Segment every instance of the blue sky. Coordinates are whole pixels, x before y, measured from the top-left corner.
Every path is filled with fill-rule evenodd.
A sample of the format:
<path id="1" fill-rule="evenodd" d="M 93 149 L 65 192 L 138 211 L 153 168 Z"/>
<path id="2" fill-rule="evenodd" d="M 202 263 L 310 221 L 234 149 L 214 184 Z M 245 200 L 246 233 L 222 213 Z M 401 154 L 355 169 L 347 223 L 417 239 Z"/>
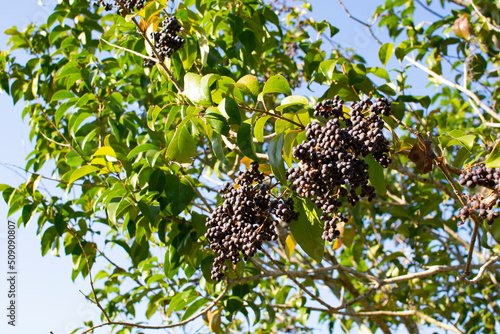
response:
<path id="1" fill-rule="evenodd" d="M 0 317 L 0 333 L 12 334 L 37 333 L 47 334 L 51 331 L 55 334 L 68 333 L 86 320 L 92 319 L 98 324 L 99 310 L 87 301 L 80 291 L 89 292 L 89 282 L 78 278 L 74 284 L 71 280 L 71 259 L 67 257 L 40 256 L 40 242 L 36 234 L 36 223 L 32 222 L 27 228 L 18 230 L 17 258 L 18 262 L 18 322 L 15 328 L 8 325 L 3 311 Z M 33 148 L 28 138 L 29 130 L 27 120 L 21 120 L 21 114 L 24 104 L 23 100 L 13 107 L 11 97 L 5 94 L 0 94 L 0 135 L 3 143 L 0 147 L 0 184 L 4 183 L 14 186 L 24 182 L 26 177 L 23 171 L 12 166 L 24 167 L 25 157 Z M 330 0 L 311 1 L 314 11 L 312 15 L 317 22 L 327 18 L 334 25 L 341 29 L 335 40 L 363 55 L 374 66 L 381 66 L 377 56 L 379 46 L 371 37 L 365 28 L 348 19 L 336 1 Z M 12 1 L 2 0 L 0 4 L 0 50 L 7 50 L 7 37 L 2 32 L 14 25 L 21 29 L 31 22 L 43 22 L 50 14 L 57 0 L 45 0 L 41 7 L 38 0 L 18 0 Z M 6 292 L 6 233 L 7 207 L 2 198 L 0 200 L 0 308 L 4 310 L 7 303 Z M 346 2 L 353 14 L 364 20 L 368 19 L 379 1 L 351 0 Z M 425 94 L 426 75 L 418 75 L 422 83 L 419 94 Z M 321 96 L 326 88 L 318 88 L 317 96 Z M 307 94 L 311 93 L 301 89 L 298 93 Z M 16 213 L 11 219 L 18 221 Z M 161 331 L 151 331 L 151 333 L 164 333 Z M 54 186 L 44 181 L 47 187 Z M 380 36 L 384 36 L 383 32 L 377 32 Z M 106 329 L 98 333 L 107 333 Z M 396 75 L 392 72 L 391 79 Z"/>

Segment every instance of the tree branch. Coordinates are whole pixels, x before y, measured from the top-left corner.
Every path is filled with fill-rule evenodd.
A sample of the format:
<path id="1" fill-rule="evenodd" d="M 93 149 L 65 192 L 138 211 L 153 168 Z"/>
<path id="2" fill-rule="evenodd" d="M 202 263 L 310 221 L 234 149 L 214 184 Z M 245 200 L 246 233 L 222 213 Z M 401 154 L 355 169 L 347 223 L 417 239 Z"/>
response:
<path id="1" fill-rule="evenodd" d="M 464 93 L 469 97 L 479 106 L 484 110 L 492 117 L 498 121 L 500 121 L 500 115 L 491 108 L 483 103 L 477 95 L 468 89 L 446 79 L 442 76 L 431 70 L 408 56 L 403 57 L 411 64 L 417 67 L 433 77 L 443 84 L 454 88 Z"/>
<path id="2" fill-rule="evenodd" d="M 441 190 L 456 201 L 458 201 L 456 194 L 452 193 L 454 192 L 445 186 L 445 185 L 438 181 L 434 179 L 429 178 L 425 178 L 401 167 L 393 165 L 391 165 L 391 168 L 395 170 L 401 174 L 405 175 L 416 181 L 427 184 L 431 184 L 435 186 L 437 189 Z"/>
<path id="3" fill-rule="evenodd" d="M 207 313 L 227 294 L 229 290 L 232 286 L 232 282 L 228 282 L 227 286 L 221 294 L 217 298 L 213 300 L 213 302 L 202 311 L 194 315 L 183 321 L 171 324 L 166 325 L 154 326 L 125 322 L 118 322 L 110 321 L 94 326 L 83 332 L 81 334 L 89 333 L 95 329 L 106 326 L 113 325 L 117 325 L 126 327 L 148 329 L 163 329 L 177 327 L 182 326 L 200 317 Z"/>
<path id="4" fill-rule="evenodd" d="M 478 273 L 474 279 L 470 280 L 466 279 L 465 276 L 465 272 L 462 276 L 461 274 L 458 278 L 458 281 L 462 282 L 469 285 L 473 285 L 479 281 L 483 276 L 488 267 L 492 266 L 492 264 L 500 260 L 500 255 L 497 255 L 493 257 L 488 261 L 481 266 Z"/>

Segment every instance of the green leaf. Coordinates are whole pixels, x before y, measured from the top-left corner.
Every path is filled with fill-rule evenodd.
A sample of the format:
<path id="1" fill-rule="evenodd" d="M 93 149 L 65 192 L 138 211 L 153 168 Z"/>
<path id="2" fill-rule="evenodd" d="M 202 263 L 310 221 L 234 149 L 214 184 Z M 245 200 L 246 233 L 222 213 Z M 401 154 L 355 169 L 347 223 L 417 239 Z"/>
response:
<path id="1" fill-rule="evenodd" d="M 57 92 L 52 96 L 51 102 L 59 101 L 60 100 L 67 99 L 75 97 L 75 95 L 71 92 L 67 90 L 61 90 Z"/>
<path id="2" fill-rule="evenodd" d="M 59 79 L 67 76 L 76 74 L 81 75 L 81 70 L 77 62 L 75 61 L 71 61 L 62 67 L 58 75 L 57 74 L 57 79 Z"/>
<path id="3" fill-rule="evenodd" d="M 163 193 L 166 183 L 166 176 L 164 171 L 160 169 L 156 169 L 151 174 L 149 178 L 148 185 L 149 183 L 149 190 L 158 192 L 161 194 Z"/>
<path id="4" fill-rule="evenodd" d="M 286 185 L 287 181 L 285 175 L 286 172 L 283 160 L 283 156 L 282 151 L 283 151 L 284 133 L 281 133 L 273 139 L 269 144 L 268 149 L 268 154 L 272 172 L 281 183 L 282 185 Z"/>
<path id="5" fill-rule="evenodd" d="M 474 135 L 469 135 L 461 130 L 455 129 L 448 133 L 441 134 L 439 137 L 439 141 L 443 149 L 453 145 L 456 145 L 466 147 L 469 151 L 472 150 L 476 136 Z"/>
<path id="6" fill-rule="evenodd" d="M 264 129 L 266 122 L 272 117 L 269 115 L 261 117 L 255 122 L 254 131 L 254 135 L 256 139 L 260 142 L 264 142 Z"/>
<path id="7" fill-rule="evenodd" d="M 396 101 L 401 102 L 413 102 L 421 104 L 424 108 L 428 108 L 431 102 L 431 100 L 429 96 L 416 96 L 404 95 L 400 95 L 396 100 Z"/>
<path id="8" fill-rule="evenodd" d="M 220 79 L 220 75 L 211 73 L 202 77 L 201 82 L 201 84 L 203 91 L 210 92 L 210 88 L 214 83 L 216 81 L 219 79 Z"/>
<path id="9" fill-rule="evenodd" d="M 70 101 L 64 103 L 59 106 L 58 107 L 55 114 L 55 122 L 57 126 L 64 115 L 67 110 L 74 105 L 73 101 L 70 100 Z"/>
<path id="10" fill-rule="evenodd" d="M 461 147 L 455 155 L 453 161 L 452 165 L 457 168 L 462 169 L 463 164 L 467 159 L 471 158 L 470 150 L 465 147 Z"/>
<path id="11" fill-rule="evenodd" d="M 285 135 L 283 146 L 283 157 L 288 166 L 291 167 L 293 163 L 292 153 L 293 149 L 293 144 L 299 133 L 294 131 L 295 132 L 290 132 Z"/>
<path id="12" fill-rule="evenodd" d="M 108 218 L 114 226 L 117 224 L 117 216 L 126 208 L 131 205 L 128 201 L 123 199 L 123 197 L 114 197 L 116 198 L 112 198 L 108 205 L 106 209 Z"/>
<path id="13" fill-rule="evenodd" d="M 176 216 L 186 209 L 187 207 L 195 197 L 195 193 L 192 187 L 186 178 L 179 178 L 178 176 L 170 174 L 166 176 L 165 196 L 169 199 L 171 203 L 167 206 L 170 211 L 172 215 Z"/>
<path id="14" fill-rule="evenodd" d="M 179 163 L 187 163 L 191 161 L 191 157 L 195 156 L 197 152 L 197 143 L 193 136 L 185 125 L 184 120 L 179 126 L 176 131 L 167 149 L 166 153 L 166 157 L 170 159 Z"/>
<path id="15" fill-rule="evenodd" d="M 68 125 L 70 132 L 70 133 L 74 138 L 79 129 L 81 124 L 89 118 L 94 117 L 95 117 L 94 113 L 88 112 L 80 112 L 73 114 L 70 120 Z"/>
<path id="16" fill-rule="evenodd" d="M 148 127 L 152 130 L 154 131 L 155 130 L 155 126 L 156 120 L 163 109 L 163 108 L 160 107 L 156 105 L 155 106 L 151 106 L 148 111 L 147 117 Z"/>
<path id="17" fill-rule="evenodd" d="M 378 267 L 384 263 L 388 262 L 389 261 L 393 260 L 400 257 L 405 257 L 404 253 L 400 251 L 392 253 L 385 257 L 384 258 L 381 262 L 376 265 L 376 267 Z"/>
<path id="18" fill-rule="evenodd" d="M 193 65 L 196 59 L 198 52 L 198 44 L 196 40 L 189 35 L 185 37 L 185 43 L 183 47 L 178 51 L 179 56 L 182 62 L 183 67 L 185 71 L 189 71 Z M 210 96 L 209 91 L 204 89 L 202 84 L 202 91 L 208 92 L 207 96 Z"/>
<path id="19" fill-rule="evenodd" d="M 371 73 L 381 78 L 386 80 L 388 83 L 390 80 L 390 78 L 388 73 L 384 68 L 376 67 L 372 67 L 367 69 L 369 73 Z"/>
<path id="20" fill-rule="evenodd" d="M 333 80 L 333 76 L 336 69 L 336 65 L 339 63 L 340 64 L 344 63 L 345 59 L 343 58 L 333 60 L 331 59 L 320 62 L 319 67 L 319 71 L 329 80 Z M 344 76 L 344 74 L 341 75 Z"/>
<path id="21" fill-rule="evenodd" d="M 226 306 L 225 308 L 230 312 L 234 314 L 242 309 L 244 305 L 242 300 L 240 297 L 234 296 L 230 296 L 226 301 Z"/>
<path id="22" fill-rule="evenodd" d="M 289 223 L 290 229 L 293 236 L 302 249 L 318 263 L 323 259 L 325 242 L 322 238 L 323 228 L 320 221 L 313 203 L 308 199 L 300 199 L 294 197 L 295 208 L 299 213 L 299 217 L 297 221 L 293 221 Z"/>
<path id="23" fill-rule="evenodd" d="M 242 120 L 241 121 L 241 116 L 239 108 L 236 102 L 231 98 L 227 97 L 227 98 L 222 99 L 218 106 L 218 108 L 222 115 L 228 120 L 229 124 L 235 124 L 240 125 Z"/>
<path id="24" fill-rule="evenodd" d="M 387 44 L 383 44 L 379 50 L 379 58 L 383 65 L 385 66 L 391 57 L 393 52 L 393 43 L 385 43 Z"/>
<path id="25" fill-rule="evenodd" d="M 500 140 L 497 140 L 494 147 L 485 162 L 486 169 L 487 168 L 495 168 L 500 167 Z"/>
<path id="26" fill-rule="evenodd" d="M 228 136 L 230 128 L 228 123 L 225 118 L 221 113 L 218 108 L 213 107 L 209 107 L 206 111 L 204 116 L 207 122 L 212 128 L 216 133 L 226 136 Z"/>
<path id="27" fill-rule="evenodd" d="M 257 77 L 253 75 L 247 74 L 241 78 L 234 84 L 237 88 L 255 98 L 259 93 L 259 83 Z"/>
<path id="28" fill-rule="evenodd" d="M 253 144 L 253 138 L 251 120 L 247 120 L 243 123 L 242 123 L 237 133 L 237 140 L 238 146 L 243 154 L 253 160 L 258 160 L 257 156 L 256 156 Z"/>
<path id="29" fill-rule="evenodd" d="M 291 95 L 291 91 L 290 86 L 286 79 L 286 78 L 281 75 L 274 75 L 267 81 L 262 92 L 264 94 L 270 94 L 274 93 L 277 94 L 282 93 L 286 95 Z"/>
<path id="30" fill-rule="evenodd" d="M 276 304 L 285 304 L 289 293 L 292 287 L 288 285 L 284 285 L 286 286 L 282 286 L 276 294 L 275 296 Z"/>
<path id="31" fill-rule="evenodd" d="M 181 321 L 183 321 L 187 319 L 191 316 L 198 310 L 203 306 L 208 303 L 208 299 L 202 297 L 191 304 L 186 310 L 181 319 Z"/>
<path id="32" fill-rule="evenodd" d="M 227 163 L 227 160 L 224 153 L 224 148 L 222 140 L 221 135 L 214 132 L 211 139 L 213 151 L 217 158 L 225 164 Z"/>
<path id="33" fill-rule="evenodd" d="M 84 176 L 92 173 L 97 171 L 101 169 L 102 168 L 90 165 L 85 165 L 76 170 L 72 173 L 70 178 L 68 182 L 70 183 L 70 184 Z"/>
<path id="34" fill-rule="evenodd" d="M 210 106 L 212 102 L 211 99 L 210 92 L 207 87 L 202 85 L 201 82 L 202 76 L 196 73 L 189 72 L 184 76 L 185 93 L 188 98 L 195 103 L 199 104 L 203 106 Z"/>
<path id="35" fill-rule="evenodd" d="M 292 95 L 292 96 L 285 97 L 281 102 L 280 106 L 276 107 L 276 110 L 281 111 L 285 108 L 290 106 L 299 105 L 308 105 L 309 102 L 307 98 L 303 96 L 296 95 Z"/>
<path id="36" fill-rule="evenodd" d="M 158 148 L 157 146 L 153 144 L 147 143 L 148 144 L 144 144 L 137 146 L 128 153 L 127 158 L 129 159 L 140 153 L 151 150 L 155 150 Z"/>
<path id="37" fill-rule="evenodd" d="M 384 169 L 371 155 L 365 156 L 365 161 L 369 166 L 368 170 L 370 182 L 375 189 L 376 193 L 382 196 L 385 196 L 387 191 L 385 186 Z"/>
<path id="38" fill-rule="evenodd" d="M 490 233 L 497 243 L 500 244 L 500 219 L 496 219 L 493 223 L 490 228 Z"/>

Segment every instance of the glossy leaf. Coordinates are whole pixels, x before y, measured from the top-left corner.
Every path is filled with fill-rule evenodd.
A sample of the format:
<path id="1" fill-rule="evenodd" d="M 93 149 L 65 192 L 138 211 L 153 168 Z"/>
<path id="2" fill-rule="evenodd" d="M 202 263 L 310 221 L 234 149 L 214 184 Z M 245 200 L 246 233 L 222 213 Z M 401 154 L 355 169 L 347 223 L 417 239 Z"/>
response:
<path id="1" fill-rule="evenodd" d="M 186 209 L 187 207 L 195 197 L 195 193 L 189 181 L 185 178 L 180 178 L 175 175 L 170 174 L 166 176 L 165 185 L 166 183 L 165 192 L 165 196 L 169 199 L 170 203 L 168 205 L 169 210 L 171 211 L 172 215 L 176 216 Z"/>
<path id="2" fill-rule="evenodd" d="M 276 107 L 276 111 L 281 111 L 285 108 L 296 105 L 307 105 L 309 102 L 307 98 L 303 96 L 295 95 L 291 95 L 293 96 L 288 96 L 284 98 L 281 102 L 280 106 Z"/>
<path id="3" fill-rule="evenodd" d="M 246 156 L 253 160 L 258 160 L 257 156 L 256 156 L 254 147 L 253 142 L 253 138 L 251 120 L 246 120 L 248 121 L 243 122 L 238 130 L 237 134 L 237 138 L 238 146 L 242 153 Z"/>
<path id="4" fill-rule="evenodd" d="M 299 220 L 290 222 L 289 224 L 293 237 L 301 248 L 318 263 L 323 259 L 325 242 L 322 238 L 323 230 L 318 216 L 314 207 L 314 204 L 307 199 L 302 199 L 294 198 L 295 207 L 299 214 Z"/>
<path id="5" fill-rule="evenodd" d="M 253 75 L 248 74 L 239 79 L 235 84 L 235 86 L 244 92 L 255 98 L 259 93 L 259 83 L 257 77 Z"/>
<path id="6" fill-rule="evenodd" d="M 287 181 L 285 176 L 285 172 L 286 172 L 283 160 L 283 151 L 284 133 L 281 133 L 272 140 L 269 144 L 268 150 L 268 154 L 272 172 L 281 183 L 282 185 L 286 185 Z"/>
<path id="7" fill-rule="evenodd" d="M 495 168 L 500 167 L 500 140 L 497 140 L 491 152 L 485 162 L 487 168 Z"/>
<path id="8" fill-rule="evenodd" d="M 76 170 L 72 173 L 70 178 L 68 182 L 70 183 L 70 184 L 86 175 L 93 173 L 101 169 L 100 167 L 93 166 L 89 165 L 85 165 Z"/>
<path id="9" fill-rule="evenodd" d="M 385 44 L 384 44 L 380 47 L 378 55 L 380 60 L 385 67 L 392 55 L 394 46 L 393 43 L 387 43 Z"/>
<path id="10" fill-rule="evenodd" d="M 166 158 L 170 159 L 179 163 L 187 163 L 191 161 L 191 158 L 195 156 L 197 151 L 197 147 L 196 142 L 192 135 L 186 126 L 180 125 L 177 129 L 169 145 L 166 152 Z M 182 123 L 185 124 L 187 121 Z"/>
<path id="11" fill-rule="evenodd" d="M 216 133 L 226 136 L 228 136 L 230 128 L 228 123 L 226 119 L 219 110 L 220 109 L 213 107 L 211 107 L 206 110 L 204 117 L 208 123 Z"/>
<path id="12" fill-rule="evenodd" d="M 196 103 L 205 106 L 211 105 L 211 101 L 210 92 L 207 88 L 207 86 L 202 85 L 201 81 L 202 79 L 201 75 L 194 73 L 190 72 L 185 75 L 184 79 L 185 91 L 186 96 L 191 100 Z"/>
<path id="13" fill-rule="evenodd" d="M 52 96 L 51 102 L 67 99 L 75 97 L 73 93 L 69 91 L 65 90 L 61 90 L 57 92 Z"/>
<path id="14" fill-rule="evenodd" d="M 266 124 L 266 122 L 272 117 L 269 115 L 266 116 L 258 118 L 256 122 L 255 121 L 254 134 L 255 138 L 260 142 L 264 142 L 264 128 Z"/>
<path id="15" fill-rule="evenodd" d="M 381 196 L 385 196 L 387 191 L 385 184 L 384 169 L 377 161 L 376 163 L 375 159 L 370 155 L 364 158 L 369 167 L 368 170 L 370 183 L 374 187 L 377 194 Z"/>
<path id="16" fill-rule="evenodd" d="M 262 93 L 265 94 L 277 94 L 282 93 L 286 95 L 291 95 L 291 91 L 289 83 L 287 82 L 286 78 L 281 75 L 273 75 L 265 84 Z"/>
<path id="17" fill-rule="evenodd" d="M 241 118 L 240 111 L 236 102 L 231 98 L 224 98 L 219 104 L 218 108 L 222 115 L 228 120 L 229 124 L 235 124 L 240 125 L 242 120 Z"/>

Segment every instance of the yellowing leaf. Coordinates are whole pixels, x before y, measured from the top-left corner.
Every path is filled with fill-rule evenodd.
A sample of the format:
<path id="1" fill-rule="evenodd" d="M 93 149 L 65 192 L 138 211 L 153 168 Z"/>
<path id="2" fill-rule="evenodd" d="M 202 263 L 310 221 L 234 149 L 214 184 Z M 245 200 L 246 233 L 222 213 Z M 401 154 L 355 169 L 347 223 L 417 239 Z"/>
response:
<path id="1" fill-rule="evenodd" d="M 292 234 L 289 234 L 285 242 L 285 252 L 288 258 L 291 259 L 295 248 L 296 246 L 296 242 Z"/>
<path id="2" fill-rule="evenodd" d="M 334 243 L 332 247 L 332 250 L 336 250 L 340 248 L 342 246 L 342 242 L 340 238 L 337 238 Z"/>
<path id="3" fill-rule="evenodd" d="M 218 309 L 216 310 L 208 313 L 208 318 L 210 331 L 218 334 L 219 333 L 221 332 L 221 313 L 220 309 Z"/>
<path id="4" fill-rule="evenodd" d="M 100 148 L 93 154 L 94 156 L 103 155 L 110 156 L 114 158 L 116 158 L 116 153 L 112 147 L 108 146 L 104 146 Z"/>

